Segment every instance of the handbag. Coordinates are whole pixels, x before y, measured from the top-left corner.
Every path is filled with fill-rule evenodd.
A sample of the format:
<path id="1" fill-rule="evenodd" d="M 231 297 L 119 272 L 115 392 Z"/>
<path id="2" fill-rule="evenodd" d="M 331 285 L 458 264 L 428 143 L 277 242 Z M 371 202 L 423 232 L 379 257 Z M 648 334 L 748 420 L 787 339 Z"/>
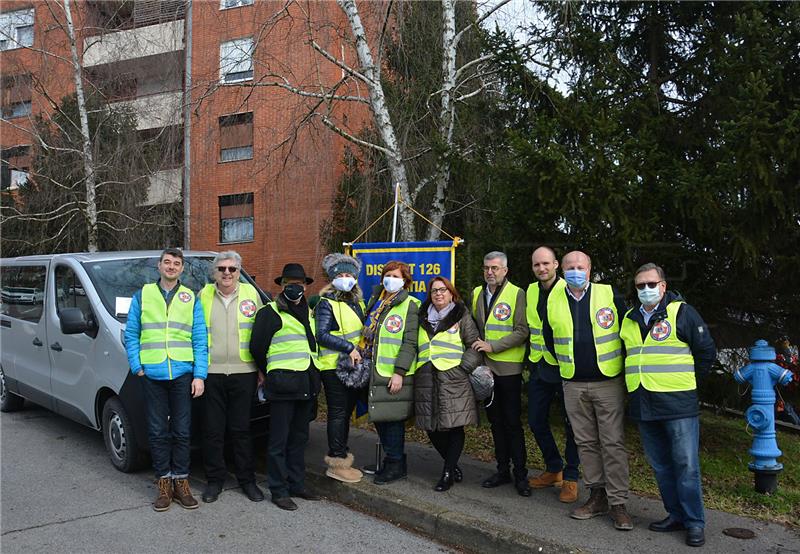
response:
<path id="1" fill-rule="evenodd" d="M 368 384 L 372 368 L 372 362 L 371 358 L 363 358 L 359 363 L 354 366 L 349 355 L 345 353 L 339 353 L 337 364 L 335 371 L 338 378 L 347 388 L 356 389 L 362 388 Z"/>
<path id="2" fill-rule="evenodd" d="M 488 366 L 482 365 L 477 367 L 469 374 L 469 378 L 476 400 L 483 401 L 493 396 L 494 380 L 493 374 L 491 370 Z"/>

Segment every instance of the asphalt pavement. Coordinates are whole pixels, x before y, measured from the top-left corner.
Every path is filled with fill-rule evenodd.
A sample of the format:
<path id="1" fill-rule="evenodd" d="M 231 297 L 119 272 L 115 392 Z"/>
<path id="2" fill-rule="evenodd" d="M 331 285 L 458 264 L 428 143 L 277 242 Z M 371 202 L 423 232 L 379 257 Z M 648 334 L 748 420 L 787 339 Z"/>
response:
<path id="1" fill-rule="evenodd" d="M 4 554 L 46 552 L 92 553 L 162 552 L 281 552 L 326 553 L 342 551 L 363 552 L 390 552 L 409 551 L 427 553 L 449 551 L 438 544 L 396 526 L 330 501 L 310 502 L 297 499 L 299 510 L 292 512 L 282 511 L 267 501 L 255 504 L 242 495 L 232 479 L 217 502 L 189 511 L 174 503 L 168 512 L 156 513 L 151 508 L 156 492 L 150 470 L 126 475 L 114 469 L 106 455 L 101 434 L 30 404 L 23 411 L 0 416 L 0 551 Z M 192 488 L 197 495 L 202 491 L 203 482 L 192 478 Z M 263 486 L 264 475 L 259 475 L 259 484 Z M 199 458 L 195 455 L 193 465 L 199 465 Z M 202 468 L 195 471 L 202 480 Z"/>

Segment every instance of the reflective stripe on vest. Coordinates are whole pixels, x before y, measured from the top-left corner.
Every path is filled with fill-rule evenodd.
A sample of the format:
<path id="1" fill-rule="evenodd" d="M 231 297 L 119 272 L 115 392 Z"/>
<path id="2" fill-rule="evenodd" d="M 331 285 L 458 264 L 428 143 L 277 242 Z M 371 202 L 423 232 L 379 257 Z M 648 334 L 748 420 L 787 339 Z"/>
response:
<path id="1" fill-rule="evenodd" d="M 239 283 L 237 306 L 239 353 L 240 359 L 246 363 L 254 360 L 249 350 L 249 346 L 253 325 L 258 307 L 258 294 L 255 287 L 247 283 Z M 212 340 L 211 331 L 211 320 L 213 300 L 216 289 L 215 284 L 207 284 L 201 291 L 199 296 L 204 315 L 208 333 L 209 363 L 213 363 L 210 357 Z"/>
<path id="2" fill-rule="evenodd" d="M 502 339 L 513 331 L 517 297 L 521 289 L 507 281 L 491 308 L 491 313 L 486 314 L 484 329 L 484 340 L 489 341 L 496 341 Z M 500 352 L 485 353 L 489 359 L 500 362 L 513 362 L 518 363 L 523 361 L 525 352 L 525 345 L 521 344 Z M 472 296 L 472 309 L 473 317 L 477 318 L 478 301 L 482 301 L 482 291 L 483 287 L 479 286 L 474 289 Z"/>
<path id="3" fill-rule="evenodd" d="M 393 375 L 396 359 L 399 354 L 407 321 L 410 303 L 414 302 L 419 306 L 419 302 L 415 297 L 408 296 L 404 301 L 389 310 L 378 330 L 375 348 L 375 366 L 377 373 L 383 377 L 389 378 Z M 416 370 L 416 360 L 413 360 L 409 370 L 405 375 L 412 375 Z"/>
<path id="4" fill-rule="evenodd" d="M 622 345 L 619 334 L 619 317 L 613 300 L 613 290 L 610 285 L 593 283 L 591 287 L 590 300 L 590 316 L 597 361 L 600 372 L 607 377 L 614 377 L 622 372 L 623 366 Z M 548 298 L 548 321 L 554 333 L 554 349 L 562 378 L 571 379 L 575 373 L 573 346 L 573 322 L 565 285 L 557 294 L 551 294 Z"/>
<path id="5" fill-rule="evenodd" d="M 331 309 L 335 320 L 339 329 L 330 331 L 331 335 L 339 337 L 349 342 L 355 346 L 358 344 L 363 326 L 363 322 L 358 315 L 346 302 L 338 301 L 328 298 L 322 298 L 320 302 L 326 301 L 330 303 Z M 319 370 L 332 370 L 336 368 L 338 360 L 339 351 L 323 347 L 318 344 L 318 359 L 317 366 Z M 364 307 L 362 302 L 362 312 Z"/>
<path id="6" fill-rule="evenodd" d="M 172 360 L 190 362 L 194 361 L 192 343 L 192 330 L 195 295 L 191 290 L 180 284 L 176 291 L 168 308 L 158 284 L 150 283 L 142 288 L 141 300 L 142 306 L 140 344 L 140 360 L 142 364 L 156 364 L 164 362 L 168 358 Z"/>
<path id="7" fill-rule="evenodd" d="M 420 325 L 418 335 L 418 352 L 417 369 L 429 361 L 437 370 L 446 371 L 460 364 L 465 349 L 460 336 L 460 327 L 457 323 L 448 329 L 437 333 L 429 341 L 427 331 Z"/>
<path id="8" fill-rule="evenodd" d="M 626 385 L 629 392 L 633 392 L 641 385 L 644 389 L 655 392 L 675 392 L 695 390 L 696 384 L 694 366 L 694 359 L 688 344 L 680 340 L 677 335 L 677 314 L 683 302 L 675 301 L 667 305 L 667 318 L 655 323 L 643 341 L 639 324 L 626 316 L 623 321 L 621 335 L 626 347 L 625 371 Z"/>
<path id="9" fill-rule="evenodd" d="M 539 300 L 540 289 L 538 281 L 530 284 L 526 292 L 526 316 L 530 334 L 529 339 L 530 346 L 529 359 L 531 362 L 535 363 L 544 358 L 547 363 L 554 366 L 558 363 L 555 357 L 549 351 L 546 347 L 543 334 L 542 333 L 543 323 L 539 315 L 537 308 Z M 551 293 L 562 290 L 566 285 L 563 279 L 559 279 L 554 283 Z"/>
<path id="10" fill-rule="evenodd" d="M 281 319 L 282 323 L 281 327 L 272 337 L 267 354 L 267 372 L 277 369 L 283 370 L 304 371 L 308 369 L 312 358 L 312 354 L 307 338 L 305 326 L 293 316 L 287 312 L 279 310 L 275 302 L 271 302 L 262 309 L 273 309 Z"/>

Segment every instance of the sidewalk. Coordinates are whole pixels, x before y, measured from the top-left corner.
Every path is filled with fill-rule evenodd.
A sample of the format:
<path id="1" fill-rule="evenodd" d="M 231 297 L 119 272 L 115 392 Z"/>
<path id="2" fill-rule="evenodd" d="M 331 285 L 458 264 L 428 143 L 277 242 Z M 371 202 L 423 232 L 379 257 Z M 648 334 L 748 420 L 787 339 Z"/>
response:
<path id="1" fill-rule="evenodd" d="M 777 524 L 758 521 L 717 511 L 707 510 L 706 545 L 701 550 L 684 545 L 684 532 L 656 533 L 647 530 L 648 523 L 665 517 L 661 501 L 632 495 L 627 505 L 636 527 L 630 532 L 616 531 L 607 516 L 579 522 L 568 517 L 569 510 L 587 500 L 588 492 L 581 488 L 578 504 L 571 505 L 559 503 L 557 488 L 534 490 L 530 498 L 521 498 L 510 484 L 492 490 L 482 488 L 479 483 L 494 471 L 495 466 L 463 456 L 461 463 L 465 480 L 442 494 L 432 490 L 440 475 L 442 460 L 431 446 L 407 442 L 408 478 L 385 486 L 375 486 L 369 475 L 356 485 L 345 484 L 326 477 L 323 457 L 327 450 L 325 423 L 311 424 L 311 439 L 306 452 L 309 486 L 328 498 L 424 534 L 444 544 L 472 552 L 598 552 L 602 553 L 643 552 L 676 552 L 735 553 L 800 552 L 800 534 Z M 357 467 L 374 462 L 377 434 L 353 428 L 350 435 L 350 446 L 355 456 Z M 736 539 L 722 534 L 723 528 L 746 528 L 756 532 L 756 538 L 749 540 Z"/>

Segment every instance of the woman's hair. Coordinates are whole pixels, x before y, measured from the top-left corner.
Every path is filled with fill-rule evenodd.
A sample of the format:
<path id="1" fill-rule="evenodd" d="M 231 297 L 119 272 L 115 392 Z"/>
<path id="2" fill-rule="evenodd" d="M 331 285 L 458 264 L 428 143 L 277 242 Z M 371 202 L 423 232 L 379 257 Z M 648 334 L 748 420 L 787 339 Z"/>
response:
<path id="1" fill-rule="evenodd" d="M 390 271 L 398 269 L 400 270 L 404 281 L 404 287 L 408 288 L 412 282 L 412 278 L 411 273 L 409 266 L 405 262 L 393 260 L 394 261 L 390 261 L 384 265 L 381 275 L 381 279 Z"/>
<path id="2" fill-rule="evenodd" d="M 432 301 L 432 295 L 431 291 L 434 283 L 438 281 L 444 284 L 453 297 L 453 302 L 458 302 L 462 300 L 458 292 L 454 287 L 449 279 L 443 276 L 436 276 L 429 281 L 427 287 L 427 300 L 430 304 Z"/>

